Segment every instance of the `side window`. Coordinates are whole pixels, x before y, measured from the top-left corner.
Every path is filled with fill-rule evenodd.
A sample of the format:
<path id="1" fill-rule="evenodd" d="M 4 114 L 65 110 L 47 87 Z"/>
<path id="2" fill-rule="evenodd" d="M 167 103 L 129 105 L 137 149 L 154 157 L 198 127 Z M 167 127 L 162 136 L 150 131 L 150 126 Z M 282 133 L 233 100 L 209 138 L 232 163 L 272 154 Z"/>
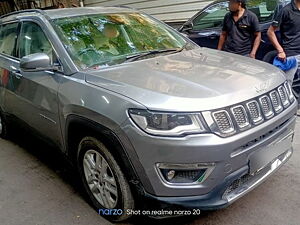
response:
<path id="1" fill-rule="evenodd" d="M 5 54 L 11 56 L 15 56 L 15 45 L 17 37 L 18 29 L 18 23 L 10 23 L 8 24 L 2 25 L 0 35 L 0 53 Z"/>
<path id="2" fill-rule="evenodd" d="M 21 58 L 28 55 L 36 53 L 43 53 L 47 54 L 50 58 L 52 63 L 53 63 L 54 55 L 55 55 L 51 45 L 48 39 L 39 25 L 35 23 L 31 22 L 24 22 L 22 26 L 20 37 L 19 48 L 19 58 Z"/>
<path id="3" fill-rule="evenodd" d="M 0 25 L 0 48 L 2 46 L 3 40 L 2 29 L 2 25 Z"/>
<path id="4" fill-rule="evenodd" d="M 193 24 L 193 30 L 199 30 L 212 28 L 221 27 L 223 22 L 224 17 L 228 12 L 228 2 L 222 2 L 211 6 L 204 11 L 197 17 L 194 19 Z"/>
<path id="5" fill-rule="evenodd" d="M 272 20 L 276 9 L 278 4 L 278 0 L 265 0 L 261 1 L 253 0 L 249 0 L 247 3 L 248 9 L 257 15 L 258 18 L 260 23 L 268 22 Z"/>

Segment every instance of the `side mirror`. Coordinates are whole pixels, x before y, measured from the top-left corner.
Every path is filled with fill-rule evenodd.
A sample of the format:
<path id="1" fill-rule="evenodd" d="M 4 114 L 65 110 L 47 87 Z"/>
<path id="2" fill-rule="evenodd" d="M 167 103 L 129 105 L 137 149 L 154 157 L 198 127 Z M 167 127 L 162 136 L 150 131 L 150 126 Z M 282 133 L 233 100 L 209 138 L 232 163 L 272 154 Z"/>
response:
<path id="1" fill-rule="evenodd" d="M 179 28 L 179 32 L 187 32 L 191 30 L 192 30 L 193 26 L 193 24 L 189 22 L 184 24 Z"/>
<path id="2" fill-rule="evenodd" d="M 44 53 L 37 53 L 26 56 L 24 56 L 20 61 L 20 68 L 22 71 L 29 72 L 34 72 L 47 70 L 52 69 L 51 67 L 51 63 L 50 59 L 48 55 Z"/>

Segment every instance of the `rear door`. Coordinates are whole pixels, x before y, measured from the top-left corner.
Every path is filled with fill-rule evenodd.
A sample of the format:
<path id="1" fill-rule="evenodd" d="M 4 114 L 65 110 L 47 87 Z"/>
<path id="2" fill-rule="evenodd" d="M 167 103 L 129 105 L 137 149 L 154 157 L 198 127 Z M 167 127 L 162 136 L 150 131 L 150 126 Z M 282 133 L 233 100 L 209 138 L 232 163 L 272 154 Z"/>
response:
<path id="1" fill-rule="evenodd" d="M 19 21 L 12 21 L 1 25 L 0 31 L 0 104 L 2 112 L 8 113 L 12 115 L 17 112 L 13 106 L 19 103 L 18 98 L 15 94 L 16 91 L 20 82 L 20 77 L 17 69 L 19 65 L 19 60 L 16 56 L 16 46 L 19 29 Z"/>

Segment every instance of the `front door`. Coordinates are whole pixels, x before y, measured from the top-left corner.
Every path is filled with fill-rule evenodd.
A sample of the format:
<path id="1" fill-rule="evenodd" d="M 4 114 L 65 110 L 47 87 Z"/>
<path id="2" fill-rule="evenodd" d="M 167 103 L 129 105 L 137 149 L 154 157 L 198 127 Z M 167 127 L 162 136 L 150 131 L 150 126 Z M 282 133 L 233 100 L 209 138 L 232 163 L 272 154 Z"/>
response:
<path id="1" fill-rule="evenodd" d="M 9 108 L 13 109 L 14 114 L 32 128 L 58 145 L 60 142 L 60 129 L 58 113 L 58 98 L 57 93 L 60 80 L 60 74 L 52 71 L 26 72 L 22 71 L 17 64 L 14 69 L 15 77 L 18 78 L 13 80 L 14 89 L 14 93 L 18 101 L 8 103 Z M 50 58 L 52 63 L 57 63 L 57 58 L 55 52 L 46 34 L 38 23 L 31 21 L 24 21 L 22 24 L 18 40 L 17 55 L 20 60 L 22 57 L 37 53 L 46 53 Z"/>

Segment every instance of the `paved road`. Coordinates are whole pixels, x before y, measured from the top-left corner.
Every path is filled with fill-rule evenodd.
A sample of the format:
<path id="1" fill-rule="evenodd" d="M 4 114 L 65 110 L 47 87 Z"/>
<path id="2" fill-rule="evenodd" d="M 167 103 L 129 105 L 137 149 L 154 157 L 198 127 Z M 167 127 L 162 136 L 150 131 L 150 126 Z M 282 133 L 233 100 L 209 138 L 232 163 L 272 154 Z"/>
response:
<path id="1" fill-rule="evenodd" d="M 40 142 L 21 134 L 15 140 L 5 141 L 0 139 L 0 225 L 86 225 L 111 224 L 96 213 L 86 202 L 73 173 L 66 164 L 63 158 L 52 149 Z M 291 160 L 272 177 L 256 189 L 226 209 L 203 214 L 199 217 L 186 217 L 157 221 L 145 218 L 136 218 L 130 224 L 175 224 L 232 225 L 300 225 L 300 119 L 299 117 L 294 146 L 295 151 Z"/>

